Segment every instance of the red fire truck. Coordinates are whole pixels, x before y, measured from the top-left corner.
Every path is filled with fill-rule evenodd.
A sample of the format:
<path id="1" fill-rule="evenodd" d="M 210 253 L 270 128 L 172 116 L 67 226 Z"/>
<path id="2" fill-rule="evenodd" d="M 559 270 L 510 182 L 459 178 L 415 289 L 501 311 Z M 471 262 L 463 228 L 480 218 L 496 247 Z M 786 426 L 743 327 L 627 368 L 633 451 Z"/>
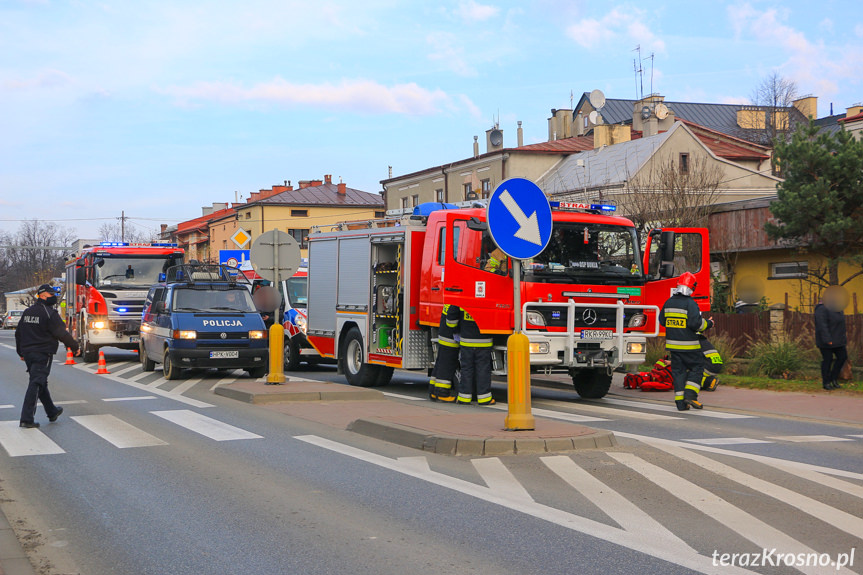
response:
<path id="1" fill-rule="evenodd" d="M 139 331 L 144 303 L 150 287 L 164 278 L 164 272 L 170 266 L 182 263 L 184 251 L 175 244 L 154 243 L 150 244 L 132 244 L 117 242 L 105 242 L 95 246 L 87 246 L 66 264 L 66 313 L 67 327 L 75 336 L 81 348 L 84 362 L 97 361 L 99 348 L 105 346 L 137 350 L 139 343 Z"/>
<path id="2" fill-rule="evenodd" d="M 428 370 L 433 363 L 437 329 L 444 303 L 460 306 L 471 313 L 482 331 L 494 335 L 493 374 L 506 375 L 506 339 L 514 327 L 512 265 L 496 250 L 488 230 L 485 208 L 460 208 L 366 222 L 343 224 L 332 230 L 313 229 L 309 237 L 308 303 L 307 338 L 323 357 L 334 358 L 351 384 L 365 386 L 386 385 L 395 369 Z M 688 270 L 699 277 L 695 297 L 702 309 L 708 309 L 710 289 L 708 231 L 702 228 L 652 230 L 648 235 L 644 252 L 632 221 L 606 213 L 602 206 L 561 203 L 552 207 L 553 235 L 544 251 L 533 259 L 523 261 L 521 283 L 522 329 L 530 341 L 531 368 L 536 371 L 569 373 L 579 395 L 595 399 L 608 393 L 613 369 L 623 364 L 638 364 L 644 361 L 647 338 L 659 335 L 658 311 L 676 286 L 676 276 Z"/>

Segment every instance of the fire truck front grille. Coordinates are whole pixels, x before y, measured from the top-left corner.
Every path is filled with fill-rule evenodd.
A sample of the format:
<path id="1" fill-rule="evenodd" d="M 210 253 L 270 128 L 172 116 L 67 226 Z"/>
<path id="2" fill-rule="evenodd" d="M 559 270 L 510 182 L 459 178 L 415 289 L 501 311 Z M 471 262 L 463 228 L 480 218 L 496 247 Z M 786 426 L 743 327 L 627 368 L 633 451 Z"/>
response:
<path id="1" fill-rule="evenodd" d="M 106 299 L 108 306 L 108 316 L 112 319 L 135 319 L 140 320 L 142 313 L 144 304 L 144 300 L 118 299 Z"/>
<path id="2" fill-rule="evenodd" d="M 574 328 L 616 328 L 616 310 L 611 308 L 575 308 Z M 544 307 L 533 308 L 544 316 L 546 327 L 566 328 L 567 323 L 567 306 L 556 307 L 552 306 Z M 631 316 L 642 311 L 635 309 L 625 309 L 624 314 L 624 326 L 626 326 Z"/>

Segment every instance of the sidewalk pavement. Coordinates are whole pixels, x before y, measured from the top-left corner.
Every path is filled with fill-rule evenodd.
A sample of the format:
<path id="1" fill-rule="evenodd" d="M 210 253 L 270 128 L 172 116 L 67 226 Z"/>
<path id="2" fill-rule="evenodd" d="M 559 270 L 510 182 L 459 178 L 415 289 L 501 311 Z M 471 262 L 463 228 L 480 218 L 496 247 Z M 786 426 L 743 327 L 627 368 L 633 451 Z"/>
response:
<path id="1" fill-rule="evenodd" d="M 272 410 L 421 450 L 452 455 L 513 455 L 529 453 L 561 452 L 579 449 L 613 447 L 616 443 L 613 433 L 568 422 L 543 420 L 539 430 L 513 432 L 504 430 L 505 412 L 498 409 L 474 405 L 464 406 L 443 403 L 416 405 L 389 400 L 379 390 L 312 381 L 295 380 L 282 385 L 273 386 L 257 381 L 243 381 L 215 388 L 216 394 L 256 404 L 262 403 Z"/>
<path id="2" fill-rule="evenodd" d="M 841 423 L 863 425 L 863 396 L 847 393 L 841 390 L 808 392 L 785 392 L 739 388 L 721 385 L 721 375 L 719 375 L 720 384 L 714 392 L 702 392 L 699 397 L 707 409 L 717 409 L 775 416 L 791 417 L 833 423 Z M 673 401 L 673 392 L 647 392 L 623 388 L 623 374 L 616 373 L 608 397 L 655 401 L 670 405 Z M 560 389 L 573 390 L 570 377 L 562 375 L 539 376 L 532 376 L 533 381 Z"/>
<path id="3" fill-rule="evenodd" d="M 0 575 L 35 575 L 36 572 L 18 540 L 15 533 L 2 510 L 0 510 Z"/>

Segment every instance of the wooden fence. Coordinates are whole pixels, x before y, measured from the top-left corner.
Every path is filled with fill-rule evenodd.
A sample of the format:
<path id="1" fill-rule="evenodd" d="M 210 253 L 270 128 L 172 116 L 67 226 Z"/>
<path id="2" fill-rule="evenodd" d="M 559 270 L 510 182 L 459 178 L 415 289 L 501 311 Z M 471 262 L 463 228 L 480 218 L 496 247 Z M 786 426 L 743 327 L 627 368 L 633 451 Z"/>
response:
<path id="1" fill-rule="evenodd" d="M 736 351 L 738 356 L 747 356 L 750 348 L 754 343 L 770 339 L 770 313 L 766 312 L 740 314 L 712 312 L 704 315 L 712 317 L 714 324 L 714 328 L 706 334 L 709 338 L 714 334 L 721 337 L 725 337 L 731 341 Z"/>

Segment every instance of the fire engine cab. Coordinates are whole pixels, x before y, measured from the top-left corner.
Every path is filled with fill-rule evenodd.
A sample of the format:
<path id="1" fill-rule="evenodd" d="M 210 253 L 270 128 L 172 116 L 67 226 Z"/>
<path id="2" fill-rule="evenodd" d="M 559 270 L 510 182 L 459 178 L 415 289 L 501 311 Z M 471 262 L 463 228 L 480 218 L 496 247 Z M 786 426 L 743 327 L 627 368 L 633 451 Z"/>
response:
<path id="1" fill-rule="evenodd" d="M 154 243 L 150 244 L 133 244 L 117 242 L 105 242 L 95 246 L 85 246 L 81 253 L 66 263 L 67 326 L 81 347 L 83 358 L 87 363 L 97 361 L 99 348 L 105 346 L 127 349 L 139 349 L 139 330 L 144 302 L 150 286 L 164 279 L 164 273 L 168 267 L 182 262 L 184 251 L 175 244 Z"/>
<path id="2" fill-rule="evenodd" d="M 482 332 L 493 335 L 493 374 L 506 375 L 506 339 L 514 330 L 512 263 L 495 245 L 488 230 L 485 208 L 477 207 L 437 210 L 365 222 L 347 222 L 332 230 L 313 229 L 309 236 L 307 340 L 325 357 L 334 358 L 351 384 L 365 386 L 388 384 L 394 369 L 428 370 L 433 364 L 437 329 L 444 304 L 454 304 L 470 312 Z M 522 330 L 530 339 L 530 360 L 533 371 L 569 373 L 577 393 L 586 398 L 604 397 L 610 387 L 612 372 L 617 366 L 644 362 L 647 338 L 659 335 L 658 312 L 676 285 L 676 276 L 689 270 L 699 278 L 695 298 L 703 309 L 708 309 L 710 288 L 708 232 L 702 228 L 652 230 L 646 239 L 644 253 L 635 227 L 629 219 L 608 214 L 608 206 L 553 202 L 551 239 L 542 254 L 522 262 L 521 282 Z"/>

